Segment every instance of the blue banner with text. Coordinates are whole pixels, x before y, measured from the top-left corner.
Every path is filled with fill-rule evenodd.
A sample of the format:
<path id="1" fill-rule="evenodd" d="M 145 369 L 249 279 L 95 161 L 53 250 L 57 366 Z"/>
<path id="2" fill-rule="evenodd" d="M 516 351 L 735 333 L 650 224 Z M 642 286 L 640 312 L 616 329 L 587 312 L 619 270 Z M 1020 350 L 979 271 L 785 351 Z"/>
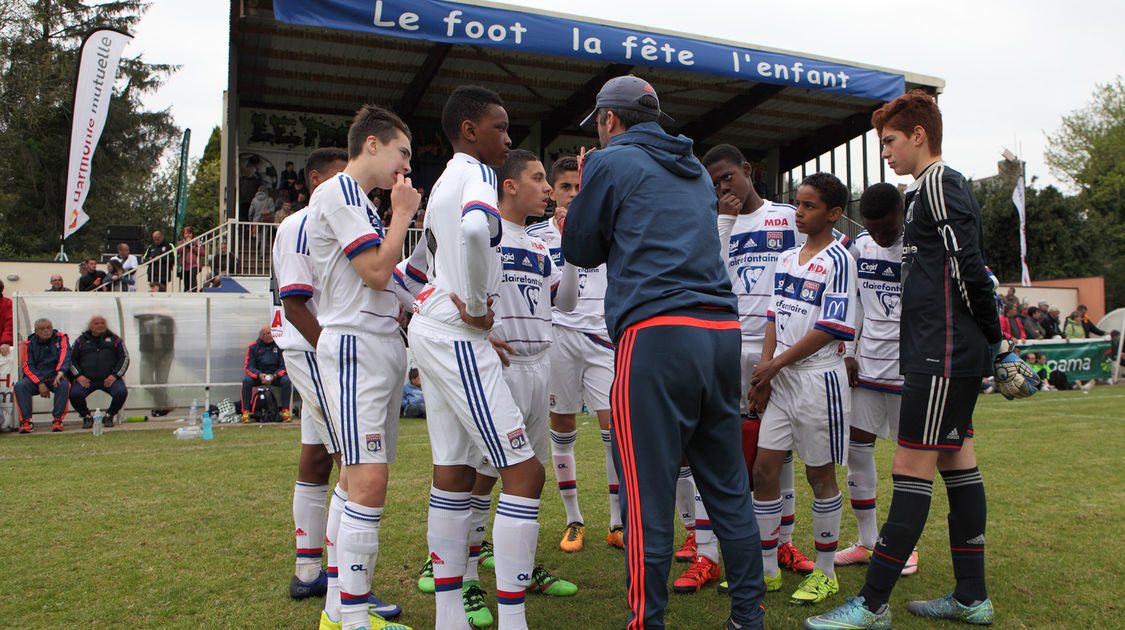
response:
<path id="1" fill-rule="evenodd" d="M 901 74 L 801 56 L 593 22 L 517 10 L 439 0 L 273 0 L 273 11 L 278 20 L 291 24 L 333 28 L 445 43 L 477 45 L 510 50 L 690 72 L 817 90 L 887 101 L 905 93 L 905 79 Z"/>

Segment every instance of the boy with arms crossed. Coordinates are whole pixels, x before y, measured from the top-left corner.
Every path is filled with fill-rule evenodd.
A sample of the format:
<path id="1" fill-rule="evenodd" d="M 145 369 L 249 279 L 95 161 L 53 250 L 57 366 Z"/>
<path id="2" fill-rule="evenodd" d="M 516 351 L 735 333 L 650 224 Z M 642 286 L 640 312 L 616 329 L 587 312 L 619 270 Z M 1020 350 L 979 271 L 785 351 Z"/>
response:
<path id="1" fill-rule="evenodd" d="M 429 281 L 414 303 L 415 314 L 409 330 L 410 343 L 427 392 L 427 417 L 434 467 L 427 535 L 434 570 L 436 628 L 468 630 L 462 594 L 471 519 L 470 498 L 475 478 L 474 466 L 483 455 L 497 469 L 503 481 L 494 528 L 499 627 L 503 630 L 525 629 L 524 593 L 531 580 L 538 533 L 538 505 L 545 473 L 529 444 L 521 414 L 503 378 L 501 362 L 488 340 L 495 316 L 489 305 L 499 293 L 502 270 L 497 246 L 502 235 L 497 208 L 496 177 L 491 167 L 503 164 L 509 152 L 508 118 L 498 94 L 484 88 L 464 85 L 455 90 L 444 107 L 441 124 L 456 152 L 432 190 L 425 219 Z"/>
<path id="2" fill-rule="evenodd" d="M 410 130 L 394 113 L 368 104 L 358 111 L 348 134 L 348 164 L 345 170 L 319 186 L 310 200 L 306 224 L 309 254 L 321 285 L 318 319 L 323 328 L 316 347 L 328 419 L 338 443 L 347 483 L 347 495 L 335 545 L 339 571 L 340 623 L 343 630 L 404 626 L 380 626 L 383 622 L 367 614 L 371 575 L 377 557 L 379 525 L 385 501 L 389 466 L 395 459 L 400 397 L 406 370 L 406 354 L 398 326 L 399 303 L 387 287 L 402 250 L 408 224 L 418 206 L 419 195 L 404 176 L 410 172 Z M 385 230 L 366 194 L 375 187 L 391 189 L 392 224 Z M 322 624 L 336 621 L 322 614 Z"/>
<path id="3" fill-rule="evenodd" d="M 812 510 L 816 554 L 815 569 L 801 583 L 789 601 L 797 605 L 819 603 L 839 590 L 832 563 L 839 535 L 842 500 L 835 478 L 835 465 L 846 465 L 847 455 L 844 432 L 850 408 L 846 369 L 839 348 L 841 342 L 854 340 L 856 264 L 843 244 L 834 238 L 833 225 L 849 201 L 849 190 L 832 174 L 818 173 L 805 178 L 797 193 L 796 227 L 808 238 L 803 246 L 785 251 L 778 259 L 773 279 L 774 301 L 768 313 L 761 362 L 752 372 L 749 410 L 763 412 L 754 467 L 754 509 L 762 536 L 763 565 L 767 590 L 776 591 L 782 587 L 775 548 L 783 510 L 778 479 L 787 450 L 795 449 L 806 465 L 806 475 L 814 495 Z"/>

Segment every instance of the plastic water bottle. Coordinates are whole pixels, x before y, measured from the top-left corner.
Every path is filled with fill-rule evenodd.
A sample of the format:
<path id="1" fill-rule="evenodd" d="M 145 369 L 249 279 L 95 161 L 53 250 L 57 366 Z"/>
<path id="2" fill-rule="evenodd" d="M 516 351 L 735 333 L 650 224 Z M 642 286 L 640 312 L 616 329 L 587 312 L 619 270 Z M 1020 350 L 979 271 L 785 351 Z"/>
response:
<path id="1" fill-rule="evenodd" d="M 211 415 L 209 411 L 202 414 L 202 439 L 209 440 L 213 439 L 213 431 Z"/>
<path id="2" fill-rule="evenodd" d="M 94 423 L 92 429 L 93 435 L 97 437 L 102 435 L 104 433 L 103 416 L 100 408 L 97 408 L 94 413 L 93 418 Z"/>
<path id="3" fill-rule="evenodd" d="M 192 403 L 189 410 L 189 422 L 193 425 L 195 425 L 199 419 L 198 412 L 198 406 L 197 399 L 193 399 Z"/>
<path id="4" fill-rule="evenodd" d="M 203 431 L 197 426 L 178 427 L 174 432 L 174 434 L 177 439 L 194 439 L 203 437 Z"/>

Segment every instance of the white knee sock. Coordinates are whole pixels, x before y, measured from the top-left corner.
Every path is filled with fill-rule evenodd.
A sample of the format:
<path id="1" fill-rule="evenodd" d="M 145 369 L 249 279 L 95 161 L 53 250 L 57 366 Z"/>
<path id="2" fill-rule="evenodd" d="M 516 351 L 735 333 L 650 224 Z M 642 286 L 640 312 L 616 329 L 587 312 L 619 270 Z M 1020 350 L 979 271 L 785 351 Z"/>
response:
<path id="1" fill-rule="evenodd" d="M 338 563 L 336 549 L 341 519 L 348 495 L 349 494 L 338 485 L 335 485 L 329 505 L 325 536 L 326 557 L 327 565 L 327 590 L 325 598 L 324 609 L 332 620 L 338 621 L 340 617 L 340 590 L 338 576 Z"/>
<path id="2" fill-rule="evenodd" d="M 874 443 L 867 444 L 851 441 L 849 444 L 847 481 L 852 509 L 856 519 L 860 544 L 869 549 L 874 548 L 878 533 L 876 517 L 876 497 L 877 477 L 874 453 Z"/>
<path id="3" fill-rule="evenodd" d="M 431 487 L 427 527 L 427 539 L 434 572 L 435 590 L 436 628 L 449 628 L 455 630 L 467 630 L 469 625 L 465 615 L 462 596 L 462 583 L 467 561 L 469 529 L 471 525 L 470 492 L 447 492 Z"/>
<path id="4" fill-rule="evenodd" d="M 842 495 L 838 493 L 835 497 L 824 499 L 814 499 L 812 507 L 813 525 L 816 553 L 815 567 L 821 569 L 829 578 L 834 577 L 834 558 L 838 544 L 839 533 L 842 511 Z"/>
<path id="5" fill-rule="evenodd" d="M 680 468 L 676 486 L 676 502 L 677 512 L 684 527 L 689 533 L 695 531 L 695 486 L 690 467 L 685 466 Z"/>
<path id="6" fill-rule="evenodd" d="M 366 506 L 348 500 L 345 506 L 340 522 L 336 553 L 338 561 L 341 608 L 340 615 L 343 630 L 351 630 L 368 627 L 368 597 L 370 593 L 371 578 L 378 554 L 379 523 L 384 508 Z"/>
<path id="7" fill-rule="evenodd" d="M 777 550 L 782 508 L 782 498 L 766 501 L 753 500 L 753 504 L 755 515 L 760 531 L 764 575 L 770 577 L 778 575 L 780 570 L 778 567 Z"/>
<path id="8" fill-rule="evenodd" d="M 605 464 L 608 487 L 609 507 L 609 525 L 611 530 L 623 525 L 619 497 L 619 477 L 612 456 L 612 442 L 609 430 L 601 430 L 601 436 L 605 453 Z"/>
<path id="9" fill-rule="evenodd" d="M 478 563 L 481 547 L 486 535 L 487 524 L 491 506 L 491 495 L 471 495 L 470 500 L 470 525 L 468 535 L 468 554 L 466 567 L 463 578 L 464 582 L 479 581 Z"/>
<path id="10" fill-rule="evenodd" d="M 779 479 L 783 508 L 781 518 L 779 534 L 779 544 L 791 543 L 795 522 L 794 464 L 792 451 L 789 451 L 784 461 Z"/>
<path id="11" fill-rule="evenodd" d="M 537 521 L 539 500 L 509 495 L 502 492 L 499 498 L 493 527 L 498 615 L 498 630 L 526 630 L 524 598 L 534 565 L 539 525 Z"/>
<path id="12" fill-rule="evenodd" d="M 574 453 L 577 431 L 566 433 L 555 432 L 550 430 L 552 458 L 559 490 L 566 514 L 567 524 L 574 522 L 584 523 L 578 504 L 575 461 Z"/>
<path id="13" fill-rule="evenodd" d="M 695 495 L 695 528 L 697 548 L 697 554 L 705 556 L 713 562 L 717 563 L 719 559 L 718 552 L 718 544 L 704 505 L 697 489 Z"/>
<path id="14" fill-rule="evenodd" d="M 296 553 L 295 576 L 304 583 L 314 581 L 319 575 L 323 553 L 327 513 L 326 502 L 328 490 L 328 484 L 313 484 L 296 481 L 294 489 L 293 510 L 296 544 Z"/>

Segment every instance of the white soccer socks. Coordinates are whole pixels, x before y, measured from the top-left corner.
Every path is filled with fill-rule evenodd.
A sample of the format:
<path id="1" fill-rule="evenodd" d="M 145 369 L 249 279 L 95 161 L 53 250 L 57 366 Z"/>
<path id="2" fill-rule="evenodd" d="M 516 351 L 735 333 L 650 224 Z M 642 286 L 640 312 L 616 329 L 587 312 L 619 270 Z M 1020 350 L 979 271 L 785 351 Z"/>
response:
<path id="1" fill-rule="evenodd" d="M 849 446 L 847 466 L 848 470 L 847 479 L 851 506 L 857 522 L 859 544 L 869 549 L 873 549 L 877 538 L 878 528 L 876 517 L 876 498 L 877 476 L 874 452 L 876 444 L 850 441 Z"/>
<path id="2" fill-rule="evenodd" d="M 340 619 L 340 590 L 338 576 L 337 542 L 341 519 L 347 499 L 348 493 L 337 485 L 334 489 L 329 505 L 325 536 L 325 542 L 327 566 L 327 590 L 325 598 L 324 609 L 332 620 Z"/>
<path id="3" fill-rule="evenodd" d="M 694 499 L 695 529 L 697 549 L 697 554 L 704 556 L 717 564 L 719 560 L 717 539 L 712 528 L 710 520 L 700 495 L 696 489 Z"/>
<path id="4" fill-rule="evenodd" d="M 530 583 L 533 569 L 539 528 L 538 519 L 539 500 L 500 493 L 493 528 L 499 630 L 526 630 L 524 598 L 527 587 Z"/>
<path id="5" fill-rule="evenodd" d="M 779 544 L 785 544 L 791 542 L 795 523 L 795 491 L 793 453 L 789 450 L 783 463 L 779 479 L 779 484 L 783 506 L 779 534 Z"/>
<path id="6" fill-rule="evenodd" d="M 470 500 L 470 527 L 468 533 L 468 554 L 466 567 L 463 578 L 463 582 L 479 581 L 478 563 L 482 545 L 486 535 L 487 526 L 491 503 L 491 495 L 471 495 Z"/>
<path id="7" fill-rule="evenodd" d="M 550 430 L 552 460 L 554 465 L 558 486 L 566 514 L 567 524 L 574 522 L 584 523 L 578 504 L 576 473 L 574 453 L 577 431 L 563 433 Z"/>
<path id="8" fill-rule="evenodd" d="M 323 553 L 327 513 L 326 502 L 328 490 L 328 484 L 313 484 L 297 481 L 294 488 L 293 509 L 296 554 L 295 575 L 301 582 L 313 582 L 319 575 Z"/>
<path id="9" fill-rule="evenodd" d="M 612 456 L 612 442 L 609 430 L 601 430 L 601 437 L 605 453 L 605 464 L 608 489 L 610 516 L 609 529 L 612 530 L 623 525 L 622 521 L 619 496 L 619 477 Z"/>
<path id="10" fill-rule="evenodd" d="M 783 503 L 782 498 L 773 500 L 761 501 L 754 499 L 753 506 L 760 533 L 764 576 L 771 577 L 778 575 L 780 570 L 778 566 L 777 553 L 778 541 Z"/>
<path id="11" fill-rule="evenodd" d="M 816 568 L 822 570 L 826 576 L 830 578 L 834 577 L 834 559 L 838 543 L 842 511 L 842 495 L 838 493 L 833 497 L 826 499 L 814 499 L 812 510 L 813 529 L 815 536 L 815 547 L 817 552 L 815 562 Z"/>
<path id="12" fill-rule="evenodd" d="M 689 532 L 695 531 L 695 486 L 690 467 L 684 466 L 680 468 L 676 486 L 676 505 L 677 513 L 685 529 Z"/>
<path id="13" fill-rule="evenodd" d="M 467 563 L 467 544 L 471 527 L 470 492 L 450 492 L 431 487 L 428 517 L 427 538 L 434 574 L 435 590 L 436 628 L 448 628 L 454 630 L 470 628 L 465 614 L 462 596 L 462 585 Z"/>
<path id="14" fill-rule="evenodd" d="M 336 554 L 338 560 L 342 630 L 351 630 L 368 627 L 368 598 L 370 591 L 371 577 L 377 559 L 379 526 L 383 508 L 367 506 L 349 501 L 345 504 L 340 522 Z"/>

